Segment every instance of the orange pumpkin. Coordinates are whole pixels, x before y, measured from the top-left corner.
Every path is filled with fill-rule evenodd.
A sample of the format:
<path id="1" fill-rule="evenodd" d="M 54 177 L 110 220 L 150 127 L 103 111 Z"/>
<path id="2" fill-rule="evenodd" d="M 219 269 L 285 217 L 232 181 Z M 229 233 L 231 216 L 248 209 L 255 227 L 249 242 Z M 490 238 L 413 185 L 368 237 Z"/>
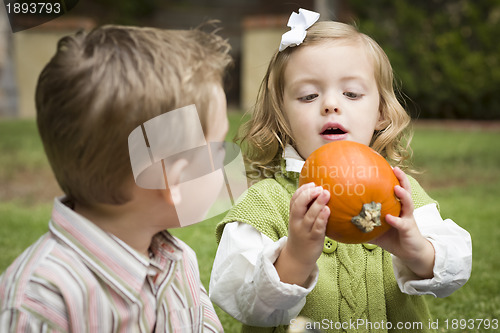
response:
<path id="1" fill-rule="evenodd" d="M 336 141 L 327 144 L 314 151 L 306 160 L 300 175 L 299 185 L 313 182 L 329 191 L 331 195 L 328 205 L 331 212 L 326 231 L 328 237 L 344 243 L 362 243 L 370 241 L 386 232 L 391 227 L 384 221 L 387 213 L 398 217 L 402 208 L 394 193 L 394 188 L 399 182 L 389 164 L 382 156 L 366 145 L 350 141 Z"/>

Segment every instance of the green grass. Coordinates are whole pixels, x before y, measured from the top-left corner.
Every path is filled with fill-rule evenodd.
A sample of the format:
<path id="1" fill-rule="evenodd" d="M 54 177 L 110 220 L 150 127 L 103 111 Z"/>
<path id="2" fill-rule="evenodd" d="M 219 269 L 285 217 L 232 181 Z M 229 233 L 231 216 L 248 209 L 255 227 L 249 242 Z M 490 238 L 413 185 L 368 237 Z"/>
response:
<path id="1" fill-rule="evenodd" d="M 500 249 L 499 206 L 497 202 L 500 197 L 500 150 L 496 147 L 500 139 L 500 132 L 484 131 L 460 131 L 444 128 L 417 128 L 412 145 L 415 157 L 415 167 L 426 172 L 416 176 L 434 199 L 439 201 L 443 217 L 452 219 L 471 233 L 473 244 L 473 268 L 471 278 L 467 284 L 448 298 L 442 299 L 427 298 L 434 317 L 439 320 L 442 333 L 445 319 L 463 319 L 473 319 L 500 318 L 500 263 L 499 259 Z M 8 196 L 0 200 L 0 271 L 4 270 L 14 258 L 46 231 L 53 198 L 45 198 L 27 203 L 24 197 Z M 0 122 L 0 195 L 5 182 L 17 175 L 33 174 L 33 180 L 48 172 L 49 168 L 33 121 L 8 120 Z M 214 231 L 220 216 L 199 224 L 171 231 L 194 249 L 197 253 L 202 281 L 207 288 L 216 247 Z M 216 307 L 227 333 L 238 331 L 239 323 Z M 241 114 L 230 114 L 231 129 L 227 137 L 232 137 L 241 118 Z M 459 329 L 447 331 L 466 332 L 480 332 L 484 330 Z"/>
<path id="2" fill-rule="evenodd" d="M 470 185 L 498 180 L 500 168 L 500 149 L 495 145 L 499 137 L 499 132 L 485 131 L 466 131 L 417 128 L 412 145 L 414 152 L 414 162 L 416 167 L 424 171 L 422 178 L 431 188 L 458 185 Z"/>
<path id="3" fill-rule="evenodd" d="M 44 153 L 42 144 L 37 133 L 36 123 L 31 120 L 3 120 L 0 124 L 0 148 L 2 153 L 2 157 L 8 157 L 0 159 L 0 170 L 5 171 L 11 171 L 20 168 L 33 168 L 46 166 L 47 160 Z"/>
<path id="4" fill-rule="evenodd" d="M 51 204 L 42 204 L 26 209 L 21 203 L 14 201 L 0 203 L 0 220 L 2 232 L 0 234 L 0 271 L 3 271 L 12 260 L 16 257 L 30 244 L 36 241 L 40 236 L 48 230 L 48 218 L 51 212 Z"/>
<path id="5" fill-rule="evenodd" d="M 473 267 L 471 277 L 466 285 L 447 298 L 441 299 L 427 298 L 432 313 L 441 324 L 440 328 L 442 332 L 481 332 L 489 330 L 462 328 L 444 330 L 444 321 L 448 318 L 451 326 L 451 319 L 500 319 L 500 278 L 498 274 L 500 263 L 498 259 L 500 252 L 500 221 L 499 217 L 500 209 L 498 202 L 500 198 L 500 151 L 496 144 L 500 138 L 500 132 L 486 131 L 461 131 L 454 129 L 433 129 L 417 128 L 412 146 L 414 151 L 414 164 L 426 172 L 417 176 L 430 195 L 439 202 L 442 218 L 451 218 L 471 234 L 473 249 Z"/>
<path id="6" fill-rule="evenodd" d="M 500 248 L 498 240 L 500 236 L 500 232 L 498 215 L 500 211 L 498 204 L 500 193 L 498 181 L 487 184 L 474 184 L 466 187 L 458 186 L 440 189 L 432 192 L 433 196 L 440 201 L 442 216 L 451 218 L 471 233 L 473 249 L 473 269 L 469 282 L 450 297 L 443 299 L 432 300 L 432 307 L 443 320 L 447 318 L 496 318 L 500 320 L 500 280 L 498 273 L 500 269 L 499 254 Z"/>

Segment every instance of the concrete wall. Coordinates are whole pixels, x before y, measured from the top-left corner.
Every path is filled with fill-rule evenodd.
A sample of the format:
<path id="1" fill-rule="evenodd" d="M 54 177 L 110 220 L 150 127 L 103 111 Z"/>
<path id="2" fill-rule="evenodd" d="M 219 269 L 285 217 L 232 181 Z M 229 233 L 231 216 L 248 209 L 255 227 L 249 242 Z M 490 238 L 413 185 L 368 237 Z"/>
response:
<path id="1" fill-rule="evenodd" d="M 4 6 L 0 5 L 0 117 L 15 117 L 17 110 L 17 89 L 15 81 L 12 48 L 12 33 L 6 11 Z"/>
<path id="2" fill-rule="evenodd" d="M 34 99 L 37 80 L 40 73 L 43 68 L 54 54 L 56 49 L 56 44 L 60 37 L 67 34 L 64 32 L 59 32 L 43 33 L 37 32 L 23 31 L 14 34 L 13 42 L 14 46 L 14 52 L 16 79 L 18 83 L 18 117 L 25 118 L 30 118 L 35 117 L 36 113 Z"/>
<path id="3" fill-rule="evenodd" d="M 286 25 L 288 18 L 287 16 L 257 16 L 253 17 L 247 17 L 243 22 L 242 49 L 241 72 L 241 108 L 246 111 L 254 105 L 261 82 L 266 72 L 270 60 L 279 47 L 281 39 L 281 35 L 290 29 Z"/>
<path id="4" fill-rule="evenodd" d="M 58 40 L 64 36 L 73 34 L 80 29 L 90 30 L 94 25 L 92 20 L 81 18 L 60 18 L 38 27 L 14 33 L 13 38 L 14 58 L 16 78 L 18 90 L 18 105 L 17 117 L 24 118 L 32 118 L 36 116 L 36 112 L 34 99 L 36 86 L 39 75 L 44 67 L 55 53 Z"/>

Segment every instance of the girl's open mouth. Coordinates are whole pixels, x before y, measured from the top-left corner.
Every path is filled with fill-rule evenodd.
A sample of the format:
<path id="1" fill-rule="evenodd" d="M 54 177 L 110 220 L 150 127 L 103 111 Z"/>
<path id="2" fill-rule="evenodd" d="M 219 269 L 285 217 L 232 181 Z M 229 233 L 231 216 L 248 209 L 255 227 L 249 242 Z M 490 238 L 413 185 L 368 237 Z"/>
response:
<path id="1" fill-rule="evenodd" d="M 339 128 L 329 128 L 327 129 L 320 134 L 324 135 L 334 135 L 345 134 L 346 132 Z"/>
<path id="2" fill-rule="evenodd" d="M 320 133 L 321 136 L 328 141 L 343 140 L 347 137 L 347 131 L 340 124 L 332 123 L 327 123 L 322 129 Z"/>

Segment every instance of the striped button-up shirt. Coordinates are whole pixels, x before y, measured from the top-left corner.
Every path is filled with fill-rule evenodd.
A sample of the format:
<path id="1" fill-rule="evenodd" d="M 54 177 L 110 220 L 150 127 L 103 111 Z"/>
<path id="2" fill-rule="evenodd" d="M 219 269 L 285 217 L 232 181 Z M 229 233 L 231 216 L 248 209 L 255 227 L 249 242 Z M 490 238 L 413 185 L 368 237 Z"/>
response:
<path id="1" fill-rule="evenodd" d="M 195 253 L 184 243 L 167 232 L 161 232 L 152 239 L 150 259 L 145 257 L 117 238 L 99 228 L 56 199 L 48 232 L 22 254 L 0 277 L 0 332 L 101 332 L 222 332 L 222 327 L 200 279 Z"/>

